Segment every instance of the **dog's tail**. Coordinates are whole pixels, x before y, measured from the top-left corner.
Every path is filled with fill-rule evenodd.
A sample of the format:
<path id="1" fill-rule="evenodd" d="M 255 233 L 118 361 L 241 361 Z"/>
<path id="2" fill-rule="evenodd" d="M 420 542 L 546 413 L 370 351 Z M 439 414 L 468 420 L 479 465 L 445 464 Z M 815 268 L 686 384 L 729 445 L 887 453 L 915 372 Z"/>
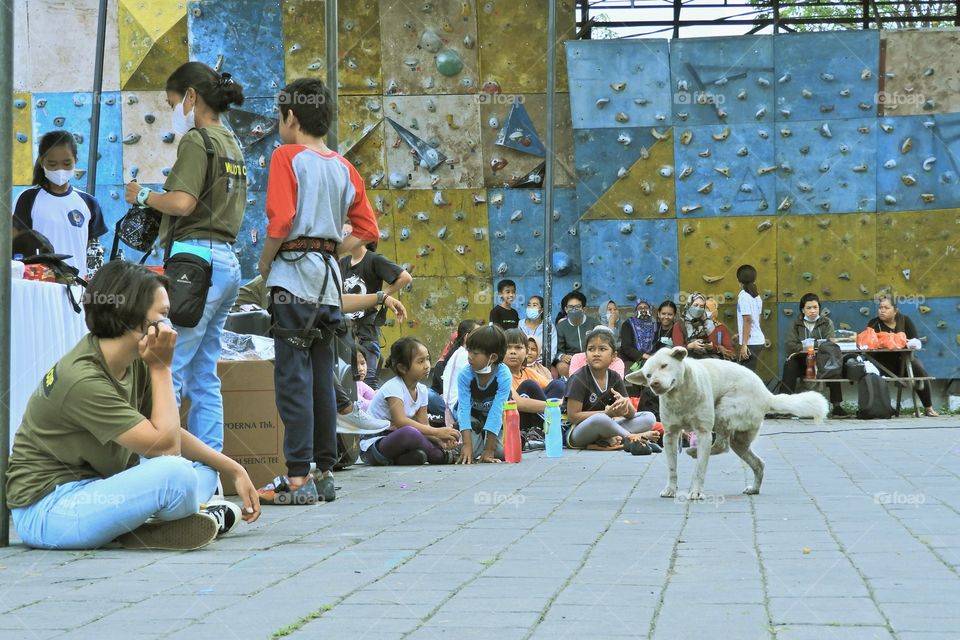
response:
<path id="1" fill-rule="evenodd" d="M 819 393 L 812 390 L 797 394 L 770 394 L 769 407 L 773 412 L 789 414 L 801 417 L 813 418 L 816 424 L 822 423 L 829 412 L 829 405 L 826 399 Z"/>

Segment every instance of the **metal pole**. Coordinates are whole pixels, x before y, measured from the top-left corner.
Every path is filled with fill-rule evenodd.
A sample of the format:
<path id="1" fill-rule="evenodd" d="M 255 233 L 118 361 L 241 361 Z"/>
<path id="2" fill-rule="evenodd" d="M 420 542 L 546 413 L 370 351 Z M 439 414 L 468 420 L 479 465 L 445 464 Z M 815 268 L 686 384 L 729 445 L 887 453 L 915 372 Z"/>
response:
<path id="1" fill-rule="evenodd" d="M 11 107 L 13 103 L 13 3 L 0 1 L 0 98 L 6 106 L 0 113 L 0 168 L 0 244 L 8 252 L 11 245 L 12 218 L 11 205 L 12 179 L 12 157 L 10 153 L 13 139 L 13 119 Z M 0 547 L 9 546 L 9 512 L 6 499 L 5 484 L 6 470 L 8 465 L 10 434 L 9 421 L 11 321 L 11 263 L 5 259 L 0 259 Z"/>
<path id="2" fill-rule="evenodd" d="M 330 93 L 332 103 L 330 111 L 331 117 L 326 143 L 329 148 L 335 152 L 338 148 L 338 0 L 325 0 L 326 73 L 326 84 Z"/>
<path id="3" fill-rule="evenodd" d="M 545 142 L 546 148 L 544 185 L 544 283 L 543 338 L 543 363 L 548 366 L 552 337 L 552 265 L 553 243 L 554 176 L 554 148 L 556 73 L 556 0 L 548 0 L 547 35 L 547 52 L 546 137 Z"/>
<path id="4" fill-rule="evenodd" d="M 95 194 L 96 186 L 98 151 L 100 120 L 105 41 L 107 17 L 108 0 L 100 0 L 99 7 L 94 72 L 93 95 L 89 148 L 87 167 L 87 193 Z M 85 260 L 85 256 L 81 256 L 80 260 Z"/>

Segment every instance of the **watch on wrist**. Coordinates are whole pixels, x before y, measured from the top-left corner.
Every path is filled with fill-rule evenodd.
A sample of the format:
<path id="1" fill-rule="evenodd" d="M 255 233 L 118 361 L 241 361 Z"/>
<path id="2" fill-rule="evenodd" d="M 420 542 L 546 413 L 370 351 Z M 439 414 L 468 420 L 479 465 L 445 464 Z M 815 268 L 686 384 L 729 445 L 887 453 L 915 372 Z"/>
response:
<path id="1" fill-rule="evenodd" d="M 384 302 L 386 297 L 386 295 L 382 290 L 377 292 L 377 304 L 381 306 Z"/>
<path id="2" fill-rule="evenodd" d="M 147 205 L 147 200 L 152 191 L 149 187 L 142 187 L 138 192 L 136 198 L 137 203 L 141 206 L 146 207 Z"/>

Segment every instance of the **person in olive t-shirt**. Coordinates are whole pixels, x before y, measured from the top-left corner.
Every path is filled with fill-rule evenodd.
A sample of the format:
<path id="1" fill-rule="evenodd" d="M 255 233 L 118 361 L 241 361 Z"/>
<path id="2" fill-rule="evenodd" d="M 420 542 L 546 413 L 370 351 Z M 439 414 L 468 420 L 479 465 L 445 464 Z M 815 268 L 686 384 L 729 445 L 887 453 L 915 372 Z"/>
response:
<path id="1" fill-rule="evenodd" d="M 132 182 L 126 186 L 126 201 L 151 207 L 163 214 L 160 239 L 164 247 L 169 238 L 209 251 L 212 256 L 213 275 L 203 315 L 198 325 L 192 328 L 177 326 L 178 342 L 173 364 L 174 385 L 178 398 L 184 395 L 191 400 L 187 429 L 218 452 L 223 449 L 223 405 L 216 368 L 221 349 L 220 339 L 227 316 L 236 300 L 241 280 L 240 266 L 233 247 L 243 220 L 246 196 L 246 169 L 241 151 L 233 134 L 222 125 L 221 116 L 232 104 L 241 105 L 244 100 L 242 87 L 226 73 L 220 74 L 200 62 L 188 62 L 178 68 L 169 78 L 166 86 L 167 100 L 173 110 L 173 129 L 180 137 L 176 160 L 164 185 L 165 193 L 156 192 Z M 212 176 L 208 185 L 208 157 L 201 129 L 209 137 L 213 150 Z"/>
<path id="2" fill-rule="evenodd" d="M 169 306 L 165 278 L 140 265 L 114 260 L 95 273 L 85 293 L 84 308 L 89 334 L 47 372 L 29 401 L 22 422 L 15 435 L 6 478 L 6 494 L 17 532 L 27 546 L 50 549 L 94 549 L 117 538 L 125 546 L 136 548 L 198 549 L 243 519 L 251 523 L 260 515 L 257 492 L 243 467 L 181 429 L 170 367 L 178 334 L 165 321 Z M 232 503 L 210 500 L 216 485 L 217 471 L 232 478 L 244 505 L 243 513 Z"/>

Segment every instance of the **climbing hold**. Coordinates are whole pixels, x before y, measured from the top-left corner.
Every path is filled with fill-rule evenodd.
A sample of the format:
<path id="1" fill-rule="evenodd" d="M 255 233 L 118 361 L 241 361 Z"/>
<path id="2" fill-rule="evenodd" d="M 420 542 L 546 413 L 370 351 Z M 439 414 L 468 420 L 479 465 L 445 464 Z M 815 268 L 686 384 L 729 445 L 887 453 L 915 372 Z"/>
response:
<path id="1" fill-rule="evenodd" d="M 687 131 L 682 132 L 679 138 L 680 142 L 684 145 L 688 145 L 693 139 L 693 132 L 689 130 L 685 130 Z"/>
<path id="2" fill-rule="evenodd" d="M 850 151 L 849 147 L 845 144 L 841 144 L 838 148 L 841 153 L 841 154 L 846 155 Z"/>
<path id="3" fill-rule="evenodd" d="M 501 93 L 501 89 L 500 85 L 497 81 L 493 80 L 487 80 L 483 85 L 481 89 L 482 92 L 490 94 L 497 94 Z"/>
<path id="4" fill-rule="evenodd" d="M 399 238 L 402 242 L 403 241 L 407 240 L 410 236 L 410 232 L 408 228 L 404 227 L 400 230 Z"/>
<path id="5" fill-rule="evenodd" d="M 492 195 L 490 199 L 490 203 L 498 207 L 502 205 L 504 197 L 502 193 L 497 193 Z"/>
<path id="6" fill-rule="evenodd" d="M 783 199 L 778 207 L 778 211 L 788 211 L 791 207 L 792 202 L 790 197 L 788 196 Z"/>
<path id="7" fill-rule="evenodd" d="M 689 224 L 685 224 L 682 229 L 682 231 L 684 235 L 688 235 L 692 234 L 695 230 L 693 226 Z"/>
<path id="8" fill-rule="evenodd" d="M 540 192 L 534 191 L 530 191 L 529 196 L 530 201 L 534 204 L 540 204 L 542 201 L 542 196 Z"/>
<path id="9" fill-rule="evenodd" d="M 791 76 L 790 72 L 787 72 L 781 76 L 778 80 L 778 83 L 783 84 L 789 82 L 791 78 Z"/>
<path id="10" fill-rule="evenodd" d="M 686 164 L 678 174 L 676 178 L 682 180 L 690 176 L 693 172 L 693 168 Z"/>
<path id="11" fill-rule="evenodd" d="M 498 118 L 494 117 L 490 117 L 488 120 L 488 126 L 493 129 L 499 129 L 500 125 Z"/>
<path id="12" fill-rule="evenodd" d="M 407 198 L 405 197 L 398 197 L 396 202 L 396 206 L 398 210 L 400 210 L 404 209 L 407 203 Z"/>
<path id="13" fill-rule="evenodd" d="M 888 159 L 884 164 L 884 168 L 889 169 L 895 168 L 897 165 L 897 163 L 895 159 Z"/>
<path id="14" fill-rule="evenodd" d="M 468 246 L 461 244 L 459 244 L 455 246 L 455 250 L 458 255 L 465 255 L 469 250 Z"/>
<path id="15" fill-rule="evenodd" d="M 813 94 L 809 89 L 803 88 L 801 92 L 802 97 L 808 99 L 812 98 Z"/>
<path id="16" fill-rule="evenodd" d="M 635 100 L 632 101 L 639 106 L 644 106 L 648 104 L 649 100 L 645 98 L 641 97 L 633 99 Z"/>
<path id="17" fill-rule="evenodd" d="M 523 255 L 524 253 L 524 249 L 520 244 L 516 244 L 514 249 L 514 253 L 517 255 Z"/>
<path id="18" fill-rule="evenodd" d="M 478 241 L 482 241 L 485 237 L 486 231 L 483 227 L 473 227 L 472 232 L 473 238 Z"/>
<path id="19" fill-rule="evenodd" d="M 460 73 L 463 68 L 463 62 L 459 55 L 456 51 L 449 49 L 445 49 L 438 54 L 436 58 L 436 68 L 441 74 L 447 77 L 451 77 Z"/>
<path id="20" fill-rule="evenodd" d="M 22 99 L 18 99 L 14 101 L 14 103 L 15 108 L 22 109 L 26 107 L 26 101 Z"/>
<path id="21" fill-rule="evenodd" d="M 770 81 L 766 78 L 761 76 L 757 78 L 757 83 L 762 87 L 766 87 L 770 86 Z"/>
<path id="22" fill-rule="evenodd" d="M 61 116 L 58 116 L 53 119 L 53 124 L 57 127 L 63 127 L 65 123 L 65 118 Z"/>
<path id="23" fill-rule="evenodd" d="M 900 150 L 902 154 L 908 153 L 912 149 L 913 143 L 911 136 L 904 139 L 901 145 Z"/>
<path id="24" fill-rule="evenodd" d="M 714 276 L 702 275 L 703 280 L 708 284 L 712 284 L 720 281 L 726 276 L 722 275 L 718 276 Z"/>
<path id="25" fill-rule="evenodd" d="M 929 171 L 933 169 L 933 165 L 936 161 L 936 157 L 931 156 L 925 159 L 922 164 L 923 171 Z"/>
<path id="26" fill-rule="evenodd" d="M 914 186 L 917 182 L 916 178 L 910 174 L 905 174 L 901 176 L 902 183 L 906 186 Z"/>
<path id="27" fill-rule="evenodd" d="M 791 110 L 788 108 L 783 108 L 779 110 L 781 114 L 784 118 L 789 118 L 791 115 Z"/>
<path id="28" fill-rule="evenodd" d="M 388 183 L 391 188 L 403 188 L 408 187 L 410 175 L 397 172 L 391 172 L 388 179 Z"/>
<path id="29" fill-rule="evenodd" d="M 669 177 L 673 174 L 673 170 L 672 166 L 668 165 L 662 165 L 658 170 L 659 175 L 665 178 Z"/>
<path id="30" fill-rule="evenodd" d="M 797 187 L 801 192 L 807 193 L 812 192 L 813 186 L 808 183 L 802 182 L 798 182 Z"/>
<path id="31" fill-rule="evenodd" d="M 511 223 L 516 223 L 523 219 L 523 211 L 518 209 L 514 211 L 511 215 L 509 219 Z"/>
<path id="32" fill-rule="evenodd" d="M 812 281 L 814 276 L 811 272 L 804 272 L 800 275 L 805 281 L 810 282 Z"/>
<path id="33" fill-rule="evenodd" d="M 830 166 L 829 162 L 825 161 L 820 164 L 818 168 L 821 173 L 825 173 L 830 170 Z"/>
<path id="34" fill-rule="evenodd" d="M 132 165 L 130 168 L 130 172 L 131 178 L 132 180 L 136 180 L 138 176 L 139 172 L 139 167 L 136 165 Z"/>
<path id="35" fill-rule="evenodd" d="M 737 94 L 737 96 L 736 96 L 738 100 L 746 100 L 748 96 L 747 92 L 745 89 L 741 89 Z"/>
<path id="36" fill-rule="evenodd" d="M 663 200 L 659 200 L 658 203 L 658 213 L 663 214 L 667 214 L 669 211 L 669 204 Z"/>
<path id="37" fill-rule="evenodd" d="M 490 166 L 491 170 L 495 172 L 500 170 L 507 166 L 508 162 L 506 159 L 500 157 L 496 157 L 490 160 Z"/>
<path id="38" fill-rule="evenodd" d="M 832 133 L 827 123 L 824 123 L 820 128 L 820 133 L 823 137 L 828 138 L 832 138 Z"/>
<path id="39" fill-rule="evenodd" d="M 424 257 L 432 253 L 432 248 L 427 245 L 425 245 L 418 248 L 417 253 L 418 257 Z"/>
<path id="40" fill-rule="evenodd" d="M 851 92 L 849 88 L 845 88 L 838 93 L 842 97 L 849 97 Z"/>
<path id="41" fill-rule="evenodd" d="M 610 86 L 614 91 L 620 92 L 624 90 L 627 83 L 623 82 L 617 82 L 615 83 L 611 83 Z"/>
<path id="42" fill-rule="evenodd" d="M 931 203 L 935 201 L 935 194 L 931 193 L 921 193 L 920 196 L 922 201 L 927 204 Z"/>
<path id="43" fill-rule="evenodd" d="M 629 170 L 625 167 L 621 167 L 618 169 L 617 176 L 618 178 L 622 178 L 629 174 Z"/>
<path id="44" fill-rule="evenodd" d="M 629 215 L 633 214 L 634 210 L 634 208 L 632 204 L 628 203 L 624 203 L 621 207 L 622 210 L 624 214 Z"/>
<path id="45" fill-rule="evenodd" d="M 768 165 L 770 166 L 765 166 L 758 168 L 757 173 L 758 175 L 762 176 L 775 171 L 778 169 L 778 165 Z"/>
<path id="46" fill-rule="evenodd" d="M 656 140 L 665 140 L 669 138 L 669 131 L 662 133 L 656 128 L 652 128 L 650 133 L 654 138 Z M 659 114 L 658 117 L 659 120 Z"/>
<path id="47" fill-rule="evenodd" d="M 741 183 L 739 190 L 744 193 L 752 193 L 753 191 L 753 187 L 751 184 L 747 183 L 743 183 L 742 185 Z"/>
<path id="48" fill-rule="evenodd" d="M 897 204 L 897 198 L 892 195 L 885 195 L 884 198 L 885 203 L 889 205 L 893 205 Z"/>
<path id="49" fill-rule="evenodd" d="M 686 214 L 692 213 L 702 209 L 702 205 L 697 204 L 699 205 L 685 206 L 681 208 L 681 213 Z"/>
<path id="50" fill-rule="evenodd" d="M 768 308 L 763 310 L 762 315 L 763 319 L 765 320 L 769 318 L 772 312 L 772 310 Z"/>
<path id="51" fill-rule="evenodd" d="M 633 229 L 633 225 L 629 223 L 625 223 L 620 225 L 619 230 L 621 234 L 628 235 L 632 233 Z"/>
<path id="52" fill-rule="evenodd" d="M 909 281 L 911 276 L 911 269 L 907 268 L 901 271 L 902 274 L 905 280 Z"/>
<path id="53" fill-rule="evenodd" d="M 624 112 L 618 112 L 615 116 L 615 120 L 620 123 L 627 123 L 629 120 L 629 116 Z"/>
<path id="54" fill-rule="evenodd" d="M 573 265 L 572 261 L 569 255 L 561 251 L 553 252 L 552 261 L 552 269 L 555 275 L 562 277 L 568 274 L 572 271 Z"/>
<path id="55" fill-rule="evenodd" d="M 426 212 L 420 211 L 422 212 L 419 212 L 414 216 L 417 221 L 421 222 L 425 222 L 429 221 L 429 216 Z"/>
<path id="56" fill-rule="evenodd" d="M 505 263 L 500 263 L 497 267 L 496 271 L 499 275 L 503 275 L 507 273 L 508 271 L 508 265 Z"/>
<path id="57" fill-rule="evenodd" d="M 473 37 L 466 35 L 463 40 L 463 46 L 467 49 L 473 49 L 475 45 L 475 41 Z"/>
<path id="58" fill-rule="evenodd" d="M 639 150 L 639 157 L 644 160 L 649 159 L 649 151 L 645 146 L 641 146 Z"/>
<path id="59" fill-rule="evenodd" d="M 716 141 L 724 141 L 729 137 L 730 133 L 730 127 L 725 127 L 721 132 L 713 134 L 711 137 Z"/>
<path id="60" fill-rule="evenodd" d="M 742 146 L 737 150 L 736 154 L 741 157 L 743 157 L 747 156 L 749 152 L 746 146 Z"/>
<path id="61" fill-rule="evenodd" d="M 766 109 L 765 107 L 761 107 L 755 114 L 755 119 L 760 120 L 764 117 L 766 113 Z"/>
<path id="62" fill-rule="evenodd" d="M 632 139 L 630 135 L 626 133 L 620 133 L 617 138 L 617 142 L 627 146 L 631 143 Z"/>
<path id="63" fill-rule="evenodd" d="M 922 304 L 918 306 L 918 309 L 921 314 L 927 314 L 931 311 L 931 307 Z"/>
<path id="64" fill-rule="evenodd" d="M 438 53 L 443 45 L 443 40 L 435 31 L 427 29 L 421 36 L 419 47 L 431 53 Z"/>
<path id="65" fill-rule="evenodd" d="M 865 172 L 868 170 L 868 166 L 864 163 L 857 163 L 859 164 L 852 166 L 852 171 L 859 173 Z"/>
<path id="66" fill-rule="evenodd" d="M 758 131 L 758 135 L 760 138 L 765 140 L 769 138 L 769 133 L 767 130 L 763 129 L 759 129 Z"/>
<path id="67" fill-rule="evenodd" d="M 449 204 L 449 201 L 445 197 L 442 191 L 435 191 L 433 198 L 433 204 L 436 206 L 444 206 Z"/>
<path id="68" fill-rule="evenodd" d="M 385 175 L 381 172 L 374 175 L 370 178 L 370 184 L 371 188 L 376 188 L 382 181 Z M 264 159 L 264 165 L 265 163 L 265 157 Z"/>
<path id="69" fill-rule="evenodd" d="M 596 100 L 595 104 L 598 109 L 602 109 L 610 102 L 610 98 L 603 97 Z"/>
<path id="70" fill-rule="evenodd" d="M 697 189 L 698 193 L 705 195 L 709 194 L 713 189 L 713 182 L 708 182 L 701 186 Z"/>
<path id="71" fill-rule="evenodd" d="M 769 220 L 765 220 L 757 225 L 757 232 L 763 232 L 773 227 L 772 222 Z"/>

